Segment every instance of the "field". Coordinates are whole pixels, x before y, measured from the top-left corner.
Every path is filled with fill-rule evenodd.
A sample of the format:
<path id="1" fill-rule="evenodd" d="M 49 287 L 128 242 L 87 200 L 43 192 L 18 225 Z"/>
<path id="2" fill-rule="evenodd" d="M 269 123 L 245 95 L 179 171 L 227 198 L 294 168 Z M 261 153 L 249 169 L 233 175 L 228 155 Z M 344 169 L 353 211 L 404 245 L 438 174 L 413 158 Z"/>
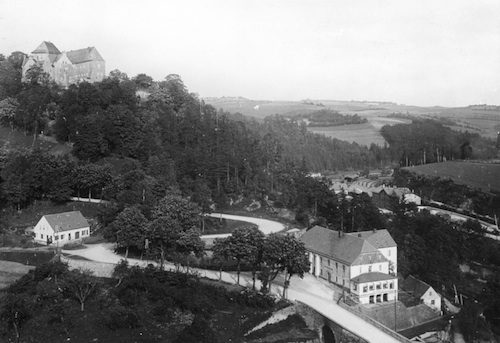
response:
<path id="1" fill-rule="evenodd" d="M 405 168 L 410 171 L 430 176 L 436 176 L 444 178 L 451 178 L 454 182 L 464 184 L 472 188 L 479 189 L 486 191 L 493 191 L 500 192 L 500 164 L 486 163 L 460 162 L 456 162 L 448 161 L 448 162 L 428 164 Z"/>
<path id="2" fill-rule="evenodd" d="M 204 99 L 206 103 L 232 113 L 240 113 L 260 120 L 270 115 L 277 114 L 285 115 L 307 113 L 324 109 L 330 109 L 335 110 L 345 115 L 357 115 L 368 119 L 368 123 L 357 125 L 317 128 L 308 128 L 312 132 L 325 134 L 327 136 L 368 146 L 372 143 L 383 145 L 384 140 L 380 133 L 380 128 L 385 124 L 408 123 L 410 119 L 392 117 L 396 115 L 405 116 L 416 118 L 446 119 L 452 123 L 449 127 L 458 131 L 469 131 L 491 139 L 496 139 L 500 126 L 500 107 L 490 106 L 471 106 L 462 108 L 426 107 L 411 106 L 385 102 L 349 101 L 319 100 L 295 101 L 266 101 L 252 100 L 241 97 L 225 97 L 221 98 L 210 98 Z"/>

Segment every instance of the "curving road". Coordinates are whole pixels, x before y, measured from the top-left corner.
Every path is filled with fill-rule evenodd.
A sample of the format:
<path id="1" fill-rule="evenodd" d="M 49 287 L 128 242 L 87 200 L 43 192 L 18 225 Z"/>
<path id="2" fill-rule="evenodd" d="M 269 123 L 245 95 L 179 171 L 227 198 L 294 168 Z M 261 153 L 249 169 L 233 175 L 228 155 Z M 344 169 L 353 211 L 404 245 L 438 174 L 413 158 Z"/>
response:
<path id="1" fill-rule="evenodd" d="M 403 341 L 388 334 L 338 305 L 333 299 L 333 290 L 326 280 L 317 278 L 310 274 L 305 274 L 303 279 L 296 276 L 292 277 L 288 292 L 288 299 L 299 301 L 309 306 L 319 313 L 337 323 L 344 328 L 371 343 L 394 343 Z M 81 256 L 93 261 L 117 264 L 123 257 L 113 253 L 114 244 L 106 243 L 104 244 L 87 245 L 87 249 L 64 251 L 68 254 Z M 244 221 L 256 224 L 262 232 L 266 234 L 281 231 L 285 228 L 283 224 L 269 220 L 258 218 L 212 213 L 212 217 Z M 220 280 L 231 283 L 237 283 L 236 274 L 224 272 L 221 274 L 216 271 L 197 269 L 192 269 L 197 271 L 200 276 L 216 280 Z M 252 288 L 252 276 L 242 274 L 240 284 Z M 128 258 L 129 265 L 138 265 L 143 267 L 152 262 Z M 270 290 L 277 295 L 282 294 L 282 287 L 273 283 Z M 202 237 L 217 238 L 221 235 L 207 235 Z M 174 269 L 173 265 L 167 262 L 166 269 Z"/>
<path id="2" fill-rule="evenodd" d="M 237 215 L 231 215 L 219 213 L 212 213 L 208 216 L 216 218 L 225 218 L 225 219 L 242 221 L 252 223 L 257 225 L 260 231 L 267 235 L 271 233 L 277 232 L 281 231 L 285 229 L 284 225 L 278 222 L 270 220 L 260 218 L 243 216 Z M 217 238 L 227 237 L 231 234 L 214 234 L 212 235 L 206 235 L 200 236 L 204 239 Z"/>

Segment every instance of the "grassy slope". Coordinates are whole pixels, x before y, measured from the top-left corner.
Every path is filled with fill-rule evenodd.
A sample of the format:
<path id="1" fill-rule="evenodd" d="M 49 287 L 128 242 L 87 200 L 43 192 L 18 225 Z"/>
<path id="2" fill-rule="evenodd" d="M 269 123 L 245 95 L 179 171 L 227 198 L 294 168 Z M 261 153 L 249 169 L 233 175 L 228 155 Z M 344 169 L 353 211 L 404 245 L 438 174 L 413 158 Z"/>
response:
<path id="1" fill-rule="evenodd" d="M 408 120 L 386 117 L 393 113 L 400 113 L 425 118 L 447 118 L 454 121 L 458 124 L 452 128 L 460 131 L 467 130 L 495 140 L 500 129 L 500 110 L 487 110 L 475 107 L 459 108 L 431 107 L 423 107 L 400 105 L 385 103 L 374 103 L 351 101 L 313 100 L 314 105 L 320 103 L 325 106 L 310 105 L 297 101 L 263 101 L 226 97 L 228 98 L 207 99 L 206 103 L 233 113 L 237 112 L 260 119 L 273 114 L 286 114 L 307 113 L 326 108 L 332 109 L 344 114 L 357 114 L 368 119 L 369 123 L 365 124 L 323 128 L 311 128 L 310 131 L 323 133 L 328 136 L 368 146 L 372 143 L 383 144 L 384 140 L 379 132 L 381 126 L 388 124 L 394 124 L 398 122 L 408 122 Z"/>
<path id="2" fill-rule="evenodd" d="M 493 190 L 499 192 L 500 190 L 500 164 L 464 162 L 459 162 L 447 161 L 449 162 L 428 164 L 412 167 L 404 168 L 414 172 L 430 176 L 437 176 L 445 178 L 451 178 L 454 182 L 464 184 L 470 187 L 487 191 Z"/>

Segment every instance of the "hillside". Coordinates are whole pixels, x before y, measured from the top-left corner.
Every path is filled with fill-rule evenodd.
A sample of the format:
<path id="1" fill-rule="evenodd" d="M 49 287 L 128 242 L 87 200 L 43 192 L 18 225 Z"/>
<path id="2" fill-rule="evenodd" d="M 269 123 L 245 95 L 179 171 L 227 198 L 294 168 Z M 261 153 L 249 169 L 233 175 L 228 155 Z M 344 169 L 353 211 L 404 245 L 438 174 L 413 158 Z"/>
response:
<path id="1" fill-rule="evenodd" d="M 237 113 L 261 119 L 273 114 L 293 115 L 310 113 L 322 109 L 329 109 L 337 111 L 345 115 L 357 115 L 368 119 L 368 124 L 350 125 L 343 127 L 312 127 L 307 129 L 313 132 L 322 133 L 329 137 L 335 138 L 368 146 L 372 143 L 383 145 L 385 141 L 379 132 L 380 128 L 387 124 L 406 123 L 418 118 L 430 118 L 438 120 L 445 120 L 449 127 L 458 131 L 463 131 L 467 130 L 495 140 L 500 129 L 500 106 L 472 106 L 461 108 L 431 107 L 422 107 L 399 104 L 387 102 L 347 101 L 323 100 L 288 101 L 266 101 L 252 100 L 241 97 L 223 97 L 221 98 L 204 98 L 205 103 L 232 113 Z"/>
<path id="2" fill-rule="evenodd" d="M 446 161 L 448 162 L 428 164 L 405 168 L 407 170 L 428 176 L 447 178 L 451 178 L 455 183 L 464 184 L 472 188 L 487 191 L 491 191 L 500 192 L 500 164 L 488 163 L 483 163 Z"/>

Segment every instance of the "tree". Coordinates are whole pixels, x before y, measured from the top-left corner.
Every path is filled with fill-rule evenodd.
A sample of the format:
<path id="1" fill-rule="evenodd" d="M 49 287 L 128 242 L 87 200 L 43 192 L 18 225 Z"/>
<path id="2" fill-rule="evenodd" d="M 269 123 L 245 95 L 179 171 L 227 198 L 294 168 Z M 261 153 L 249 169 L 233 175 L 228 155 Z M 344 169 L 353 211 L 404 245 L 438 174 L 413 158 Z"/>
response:
<path id="1" fill-rule="evenodd" d="M 264 234 L 256 227 L 243 226 L 235 229 L 230 236 L 226 239 L 226 243 L 229 257 L 235 259 L 237 262 L 237 279 L 239 284 L 240 280 L 241 264 L 246 263 L 252 264 L 253 286 L 255 288 L 255 280 L 256 270 L 261 261 L 262 253 L 262 249 L 264 238 Z"/>
<path id="2" fill-rule="evenodd" d="M 20 343 L 21 331 L 23 325 L 31 318 L 33 311 L 33 307 L 23 295 L 8 293 L 3 299 L 3 304 L 0 310 L 0 316 L 1 320 L 9 326 L 7 327 L 13 327 L 16 335 L 16 342 Z"/>
<path id="3" fill-rule="evenodd" d="M 148 231 L 148 236 L 151 241 L 153 249 L 159 250 L 160 256 L 160 268 L 163 269 L 165 258 L 166 255 L 175 251 L 176 245 L 177 240 L 181 237 L 181 227 L 179 221 L 178 221 L 167 216 L 162 216 L 153 220 L 149 226 Z"/>
<path id="4" fill-rule="evenodd" d="M 189 255 L 193 254 L 197 257 L 201 257 L 204 252 L 205 243 L 201 240 L 200 235 L 200 231 L 194 227 L 181 233 L 179 238 L 176 242 L 176 250 L 177 256 L 182 256 L 186 259 Z M 179 268 L 180 261 L 177 261 L 178 266 Z"/>
<path id="5" fill-rule="evenodd" d="M 79 269 L 70 271 L 63 281 L 67 292 L 74 298 L 79 301 L 80 305 L 80 309 L 83 313 L 86 301 L 95 294 L 99 286 L 99 283 L 90 270 L 77 270 Z"/>
<path id="6" fill-rule="evenodd" d="M 0 121 L 3 123 L 8 123 L 12 131 L 14 128 L 14 121 L 16 112 L 19 105 L 18 101 L 14 98 L 8 97 L 0 101 Z"/>
<path id="7" fill-rule="evenodd" d="M 284 235 L 273 233 L 268 236 L 264 241 L 262 258 L 265 272 L 260 274 L 264 292 L 268 292 L 272 282 L 280 272 L 285 272 L 285 280 L 283 294 L 285 296 L 292 276 L 297 275 L 302 278 L 304 273 L 308 271 L 310 267 L 310 263 L 307 256 L 305 247 L 303 243 L 292 236 Z"/>
<path id="8" fill-rule="evenodd" d="M 129 251 L 129 247 L 132 246 L 142 248 L 147 232 L 147 220 L 140 210 L 137 206 L 133 206 L 124 209 L 112 223 L 115 229 L 118 244 L 126 247 L 125 259 L 127 259 Z"/>
<path id="9" fill-rule="evenodd" d="M 219 263 L 220 269 L 220 273 L 219 280 L 223 279 L 222 278 L 223 265 L 226 260 L 227 262 L 230 258 L 227 240 L 230 237 L 225 237 L 227 238 L 216 238 L 213 243 L 212 252 L 213 253 L 212 257 L 215 262 Z"/>
<path id="10" fill-rule="evenodd" d="M 194 226 L 198 226 L 200 219 L 199 219 L 201 211 L 199 207 L 188 199 L 180 195 L 179 191 L 174 189 L 170 189 L 165 197 L 161 199 L 153 211 L 153 215 L 155 218 L 166 217 L 172 220 L 176 220 L 183 231 L 188 230 Z"/>

